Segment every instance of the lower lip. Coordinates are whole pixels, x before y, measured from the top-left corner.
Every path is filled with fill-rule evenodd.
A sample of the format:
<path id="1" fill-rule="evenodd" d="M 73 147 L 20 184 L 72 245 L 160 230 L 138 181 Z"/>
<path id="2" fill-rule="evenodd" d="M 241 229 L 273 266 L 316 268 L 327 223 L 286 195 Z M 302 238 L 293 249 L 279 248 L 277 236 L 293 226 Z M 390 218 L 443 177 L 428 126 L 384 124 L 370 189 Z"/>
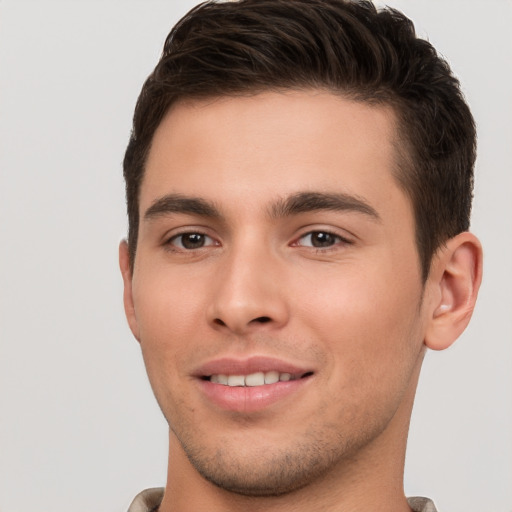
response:
<path id="1" fill-rule="evenodd" d="M 311 376 L 299 379 L 260 386 L 248 387 L 228 386 L 211 382 L 206 380 L 200 380 L 199 383 L 203 393 L 214 404 L 224 410 L 248 413 L 260 411 L 274 404 L 290 397 L 302 389 L 311 378 Z"/>

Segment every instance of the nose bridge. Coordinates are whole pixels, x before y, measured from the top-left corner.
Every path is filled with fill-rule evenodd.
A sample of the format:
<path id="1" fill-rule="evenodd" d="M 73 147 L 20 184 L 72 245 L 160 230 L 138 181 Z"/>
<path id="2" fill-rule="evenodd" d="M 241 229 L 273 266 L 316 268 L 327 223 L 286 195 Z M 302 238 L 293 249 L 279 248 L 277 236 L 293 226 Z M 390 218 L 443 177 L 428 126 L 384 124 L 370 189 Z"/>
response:
<path id="1" fill-rule="evenodd" d="M 215 276 L 216 284 L 209 313 L 209 320 L 216 325 L 225 327 L 238 334 L 266 325 L 269 329 L 269 324 L 273 326 L 282 325 L 287 319 L 287 309 L 283 294 L 279 292 L 280 285 L 279 280 L 280 268 L 282 264 L 278 255 L 273 252 L 267 241 L 257 236 L 247 234 L 242 238 L 236 241 L 227 249 Z"/>

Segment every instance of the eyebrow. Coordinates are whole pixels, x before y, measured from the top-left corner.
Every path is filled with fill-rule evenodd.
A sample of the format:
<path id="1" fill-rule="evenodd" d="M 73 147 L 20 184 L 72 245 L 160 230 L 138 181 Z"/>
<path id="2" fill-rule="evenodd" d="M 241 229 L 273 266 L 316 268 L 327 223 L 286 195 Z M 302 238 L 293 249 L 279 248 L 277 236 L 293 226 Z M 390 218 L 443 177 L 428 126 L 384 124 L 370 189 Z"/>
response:
<path id="1" fill-rule="evenodd" d="M 168 194 L 156 200 L 146 211 L 143 218 L 147 220 L 175 213 L 195 215 L 210 218 L 218 218 L 221 216 L 219 211 L 214 204 L 201 198 L 184 196 L 180 194 Z"/>
<path id="2" fill-rule="evenodd" d="M 380 217 L 376 210 L 361 197 L 343 193 L 300 192 L 272 203 L 269 210 L 271 218 L 281 218 L 310 212 L 326 210 L 331 211 L 354 212 L 361 213 L 374 219 L 380 221 Z M 208 218 L 221 218 L 222 216 L 219 210 L 213 203 L 202 198 L 185 196 L 181 194 L 168 194 L 156 200 L 145 212 L 144 219 L 149 220 L 174 213 L 195 215 Z"/>
<path id="3" fill-rule="evenodd" d="M 300 192 L 280 200 L 273 204 L 270 211 L 272 217 L 278 218 L 316 211 L 324 210 L 361 213 L 374 219 L 380 221 L 381 219 L 378 213 L 367 201 L 360 197 L 343 193 Z"/>

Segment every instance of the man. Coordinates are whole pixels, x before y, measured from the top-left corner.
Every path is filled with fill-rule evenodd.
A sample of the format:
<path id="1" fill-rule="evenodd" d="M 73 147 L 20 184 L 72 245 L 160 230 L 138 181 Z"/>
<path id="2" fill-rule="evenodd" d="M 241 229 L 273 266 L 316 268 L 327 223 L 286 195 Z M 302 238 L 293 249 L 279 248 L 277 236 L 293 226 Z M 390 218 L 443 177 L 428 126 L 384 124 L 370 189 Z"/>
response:
<path id="1" fill-rule="evenodd" d="M 443 350 L 452 344 L 470 320 L 481 278 L 482 256 L 479 241 L 469 231 L 476 135 L 472 116 L 448 67 L 428 42 L 416 38 L 411 22 L 395 10 L 377 11 L 372 3 L 335 0 L 243 0 L 200 5 L 183 18 L 168 36 L 160 62 L 146 82 L 136 105 L 133 130 L 124 161 L 129 221 L 129 240 L 119 245 L 126 314 L 131 330 L 140 344 L 152 387 L 169 426 L 169 463 L 166 489 L 147 490 L 135 499 L 129 511 L 369 511 L 434 511 L 434 504 L 426 498 L 405 498 L 402 481 L 408 425 L 425 349 Z"/>

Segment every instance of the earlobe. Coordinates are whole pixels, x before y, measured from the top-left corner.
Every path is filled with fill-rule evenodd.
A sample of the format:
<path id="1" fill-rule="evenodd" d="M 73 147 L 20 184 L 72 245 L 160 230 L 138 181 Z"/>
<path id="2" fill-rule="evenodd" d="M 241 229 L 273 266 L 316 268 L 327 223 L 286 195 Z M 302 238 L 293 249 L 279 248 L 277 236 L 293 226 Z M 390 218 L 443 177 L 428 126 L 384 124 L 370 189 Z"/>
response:
<path id="1" fill-rule="evenodd" d="M 119 248 L 119 264 L 123 280 L 124 288 L 123 298 L 125 313 L 129 326 L 135 338 L 139 341 L 139 332 L 133 298 L 132 279 L 132 272 L 130 264 L 130 258 L 128 245 L 127 241 L 123 239 L 120 243 Z"/>
<path id="2" fill-rule="evenodd" d="M 435 350 L 442 350 L 451 346 L 464 330 L 468 324 L 473 312 L 482 276 L 482 250 L 480 242 L 472 233 L 464 232 L 449 240 L 438 252 L 434 258 L 428 282 L 429 290 L 433 299 L 430 307 L 430 311 L 425 337 L 425 345 L 429 348 Z"/>

